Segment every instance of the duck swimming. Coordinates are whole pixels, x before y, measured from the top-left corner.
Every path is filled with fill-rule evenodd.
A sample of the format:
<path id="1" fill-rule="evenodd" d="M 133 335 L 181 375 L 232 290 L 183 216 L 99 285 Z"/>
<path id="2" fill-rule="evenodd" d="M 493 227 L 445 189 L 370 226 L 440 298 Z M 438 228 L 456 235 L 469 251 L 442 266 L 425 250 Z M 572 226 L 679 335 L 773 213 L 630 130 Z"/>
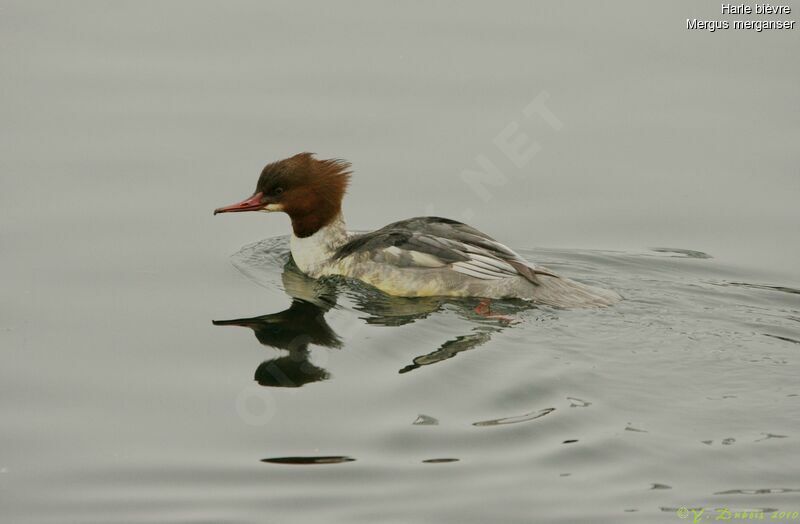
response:
<path id="1" fill-rule="evenodd" d="M 253 195 L 243 201 L 215 209 L 214 214 L 246 211 L 283 212 L 290 216 L 292 227 L 290 245 L 291 255 L 299 270 L 313 278 L 337 275 L 360 280 L 390 295 L 408 297 L 441 296 L 495 299 L 523 299 L 539 304 L 565 308 L 609 306 L 622 299 L 616 292 L 580 283 L 529 262 L 507 247 L 474 228 L 454 220 L 437 217 L 417 217 L 395 222 L 375 231 L 361 234 L 347 232 L 342 213 L 342 202 L 351 177 L 351 164 L 341 159 L 319 160 L 310 153 L 300 153 L 289 158 L 269 164 L 262 170 Z"/>

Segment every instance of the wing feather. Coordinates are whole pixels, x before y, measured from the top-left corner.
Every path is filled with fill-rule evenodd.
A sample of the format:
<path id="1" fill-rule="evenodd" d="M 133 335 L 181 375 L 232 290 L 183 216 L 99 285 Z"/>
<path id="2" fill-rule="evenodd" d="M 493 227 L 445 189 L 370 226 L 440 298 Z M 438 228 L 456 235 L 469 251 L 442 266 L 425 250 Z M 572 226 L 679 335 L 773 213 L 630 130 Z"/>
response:
<path id="1" fill-rule="evenodd" d="M 504 278 L 508 276 L 500 276 L 496 274 L 482 271 L 463 263 L 456 263 L 452 265 L 452 269 L 460 273 L 475 277 L 484 280 L 496 280 Z"/>
<path id="2" fill-rule="evenodd" d="M 402 267 L 417 268 L 438 268 L 448 266 L 455 271 L 482 280 L 496 280 L 519 275 L 538 285 L 538 276 L 543 275 L 558 278 L 554 273 L 529 263 L 512 250 L 481 232 L 463 223 L 436 217 L 418 217 L 391 224 L 377 231 L 357 236 L 338 249 L 334 257 L 339 259 L 355 255 L 366 256 L 377 262 L 391 262 Z"/>

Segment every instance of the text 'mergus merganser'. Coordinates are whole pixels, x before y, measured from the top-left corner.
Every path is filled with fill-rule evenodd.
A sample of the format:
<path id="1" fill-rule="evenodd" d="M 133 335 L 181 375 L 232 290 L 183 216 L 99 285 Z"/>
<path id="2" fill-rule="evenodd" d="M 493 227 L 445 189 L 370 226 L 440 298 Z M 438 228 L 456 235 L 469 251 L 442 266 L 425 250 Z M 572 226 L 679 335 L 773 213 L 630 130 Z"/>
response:
<path id="1" fill-rule="evenodd" d="M 309 153 L 302 153 L 266 166 L 259 177 L 254 194 L 241 202 L 216 209 L 213 214 L 244 211 L 283 212 L 290 216 L 293 231 L 290 242 L 292 258 L 299 269 L 312 278 L 339 275 L 363 281 L 390 295 L 409 297 L 433 296 L 474 297 L 493 299 L 515 298 L 558 307 L 603 307 L 617 302 L 621 297 L 613 291 L 582 284 L 530 263 L 512 250 L 483 233 L 463 223 L 440 217 L 417 217 L 395 222 L 370 233 L 356 234 L 346 231 L 341 206 L 351 174 L 349 162 L 338 159 L 319 160 Z"/>

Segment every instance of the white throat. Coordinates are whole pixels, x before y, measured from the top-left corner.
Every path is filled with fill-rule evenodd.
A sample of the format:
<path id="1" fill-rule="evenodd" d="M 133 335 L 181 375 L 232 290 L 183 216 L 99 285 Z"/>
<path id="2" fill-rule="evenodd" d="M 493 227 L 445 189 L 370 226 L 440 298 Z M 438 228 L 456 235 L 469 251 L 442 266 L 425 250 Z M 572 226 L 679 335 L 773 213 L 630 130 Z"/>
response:
<path id="1" fill-rule="evenodd" d="M 322 275 L 326 264 L 338 248 L 349 240 L 342 215 L 338 214 L 333 221 L 308 237 L 300 238 L 293 233 L 290 240 L 290 247 L 293 260 L 299 269 L 304 273 L 314 278 Z"/>

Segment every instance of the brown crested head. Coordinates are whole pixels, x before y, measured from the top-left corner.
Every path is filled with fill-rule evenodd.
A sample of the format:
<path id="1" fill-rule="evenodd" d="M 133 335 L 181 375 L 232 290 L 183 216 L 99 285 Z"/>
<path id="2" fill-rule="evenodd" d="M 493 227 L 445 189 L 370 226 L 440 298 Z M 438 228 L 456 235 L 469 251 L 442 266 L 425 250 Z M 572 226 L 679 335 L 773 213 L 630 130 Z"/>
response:
<path id="1" fill-rule="evenodd" d="M 318 160 L 310 153 L 300 153 L 289 158 L 269 164 L 262 171 L 253 196 L 239 203 L 217 209 L 214 213 L 245 211 L 283 211 L 290 216 L 295 235 L 299 237 L 308 237 L 335 219 L 341 213 L 341 203 L 347 188 L 351 172 L 349 163 L 339 159 Z"/>

